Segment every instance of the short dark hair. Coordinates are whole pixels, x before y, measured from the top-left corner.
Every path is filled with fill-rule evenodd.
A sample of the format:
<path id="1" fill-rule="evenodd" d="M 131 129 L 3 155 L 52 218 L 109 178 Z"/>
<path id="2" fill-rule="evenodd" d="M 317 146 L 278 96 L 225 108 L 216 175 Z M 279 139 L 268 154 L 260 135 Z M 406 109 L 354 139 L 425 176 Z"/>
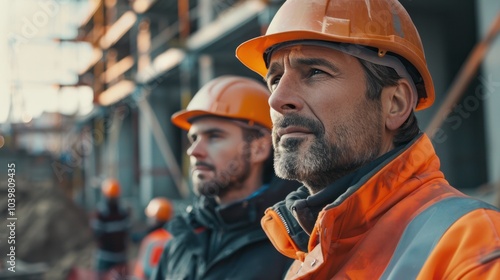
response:
<path id="1" fill-rule="evenodd" d="M 264 137 L 267 129 L 259 125 L 255 125 L 254 127 L 241 127 L 244 141 L 250 144 L 254 140 Z M 271 150 L 269 155 L 267 159 L 265 160 L 264 165 L 263 177 L 262 179 L 264 184 L 270 183 L 275 174 L 273 165 L 274 159 L 274 152 L 275 151 Z M 272 149 L 272 145 L 271 148 Z"/>
<path id="2" fill-rule="evenodd" d="M 241 127 L 242 131 L 243 139 L 248 143 L 252 142 L 253 140 L 258 139 L 264 136 L 265 134 L 264 128 L 258 125 L 253 126 L 255 127 Z"/>
<path id="3" fill-rule="evenodd" d="M 363 68 L 365 74 L 367 91 L 367 98 L 374 101 L 380 101 L 382 89 L 387 86 L 393 86 L 397 84 L 398 80 L 402 78 L 393 68 L 372 63 L 358 58 Z M 420 133 L 420 129 L 414 111 L 412 111 L 409 116 L 400 127 L 392 142 L 396 147 L 407 143 L 416 137 Z"/>

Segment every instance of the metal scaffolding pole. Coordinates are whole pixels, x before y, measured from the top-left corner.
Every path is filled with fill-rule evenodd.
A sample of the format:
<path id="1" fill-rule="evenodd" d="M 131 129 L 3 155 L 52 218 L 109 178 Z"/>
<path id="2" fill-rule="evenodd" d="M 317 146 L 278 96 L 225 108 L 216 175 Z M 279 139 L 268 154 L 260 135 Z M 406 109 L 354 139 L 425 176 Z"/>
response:
<path id="1" fill-rule="evenodd" d="M 176 160 L 159 122 L 153 110 L 146 97 L 142 97 L 137 101 L 138 107 L 141 112 L 147 119 L 146 123 L 150 125 L 149 127 L 164 159 L 166 163 L 171 175 L 174 182 L 180 194 L 183 198 L 187 198 L 189 194 L 189 189 L 188 185 L 186 181 L 182 175 L 181 170 Z"/>

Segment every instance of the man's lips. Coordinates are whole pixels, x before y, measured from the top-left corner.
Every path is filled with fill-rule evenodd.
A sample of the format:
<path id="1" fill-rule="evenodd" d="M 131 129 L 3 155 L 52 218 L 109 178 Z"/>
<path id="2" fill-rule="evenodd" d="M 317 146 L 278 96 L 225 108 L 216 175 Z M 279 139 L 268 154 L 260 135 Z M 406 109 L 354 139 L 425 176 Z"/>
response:
<path id="1" fill-rule="evenodd" d="M 290 127 L 282 128 L 278 128 L 276 131 L 276 133 L 278 137 L 278 139 L 280 139 L 284 137 L 299 137 L 307 135 L 313 133 L 308 129 L 303 127 L 293 126 L 288 126 Z"/>
<path id="2" fill-rule="evenodd" d="M 202 162 L 198 162 L 197 164 L 196 162 L 192 169 L 193 173 L 195 171 L 212 171 L 214 169 L 213 166 Z"/>

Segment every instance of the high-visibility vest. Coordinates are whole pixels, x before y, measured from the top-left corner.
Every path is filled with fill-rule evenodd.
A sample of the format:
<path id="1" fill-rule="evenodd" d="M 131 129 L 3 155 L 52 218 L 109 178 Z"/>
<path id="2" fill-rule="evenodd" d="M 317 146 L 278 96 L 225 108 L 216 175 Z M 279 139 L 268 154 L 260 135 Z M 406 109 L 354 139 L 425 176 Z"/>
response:
<path id="1" fill-rule="evenodd" d="M 172 236 L 168 231 L 163 228 L 160 228 L 148 234 L 142 241 L 140 246 L 138 259 L 134 269 L 134 276 L 140 279 L 148 279 L 153 271 L 153 269 L 157 266 L 163 252 L 164 247 L 166 243 Z"/>

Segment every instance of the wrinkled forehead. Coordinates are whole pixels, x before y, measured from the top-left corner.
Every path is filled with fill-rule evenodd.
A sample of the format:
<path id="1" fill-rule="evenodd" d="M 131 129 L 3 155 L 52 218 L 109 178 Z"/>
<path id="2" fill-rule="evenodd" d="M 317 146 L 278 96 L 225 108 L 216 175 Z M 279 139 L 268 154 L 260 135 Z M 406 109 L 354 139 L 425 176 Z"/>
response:
<path id="1" fill-rule="evenodd" d="M 309 44 L 292 44 L 280 46 L 270 52 L 265 57 L 267 66 L 269 67 L 271 63 L 276 62 L 282 61 L 284 57 L 297 58 L 318 58 L 327 59 L 344 60 L 350 62 L 355 59 L 355 57 L 332 48 L 325 46 Z"/>
<path id="2" fill-rule="evenodd" d="M 265 79 L 268 80 L 271 76 L 284 71 L 288 66 L 292 69 L 309 69 L 309 67 L 326 67 L 335 73 L 339 73 L 345 71 L 352 70 L 351 66 L 359 65 L 359 70 L 361 70 L 361 65 L 357 58 L 334 49 L 322 46 L 310 45 L 290 45 L 274 50 L 268 57 L 268 70 Z"/>
<path id="3" fill-rule="evenodd" d="M 331 43 L 328 43 L 320 41 L 310 40 L 300 40 L 296 41 L 290 41 L 284 42 L 274 45 L 270 47 L 264 52 L 263 56 L 266 66 L 269 67 L 271 60 L 275 60 L 279 57 L 292 53 L 305 53 L 308 55 L 314 55 L 315 51 L 317 52 L 322 49 L 325 52 L 330 52 L 334 53 L 338 51 L 331 47 Z"/>

